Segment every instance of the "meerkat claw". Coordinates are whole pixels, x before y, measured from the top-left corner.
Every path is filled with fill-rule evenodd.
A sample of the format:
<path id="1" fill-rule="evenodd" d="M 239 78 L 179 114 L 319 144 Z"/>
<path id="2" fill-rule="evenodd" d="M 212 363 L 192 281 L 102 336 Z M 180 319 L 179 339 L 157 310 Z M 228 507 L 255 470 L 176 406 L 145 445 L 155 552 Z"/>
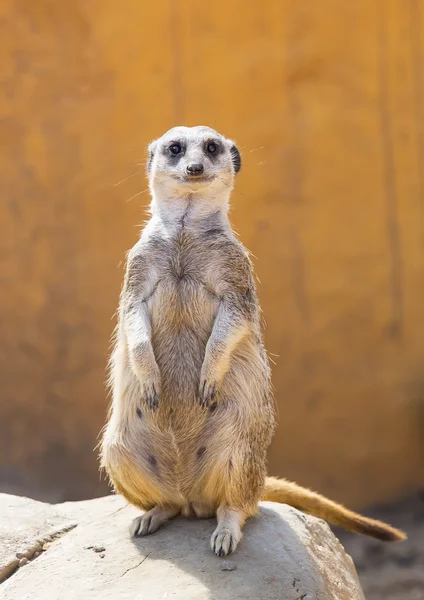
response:
<path id="1" fill-rule="evenodd" d="M 146 391 L 144 395 L 147 404 L 153 411 L 157 408 L 159 404 L 158 399 L 158 392 L 157 394 L 154 384 L 152 387 L 152 391 Z"/>
<path id="2" fill-rule="evenodd" d="M 216 383 L 211 385 L 205 380 L 201 389 L 200 394 L 200 403 L 202 408 L 206 408 L 209 407 L 211 401 L 213 401 L 216 395 Z"/>
<path id="3" fill-rule="evenodd" d="M 220 557 L 225 556 L 233 552 L 237 544 L 232 535 L 229 531 L 225 531 L 220 532 L 216 532 L 212 538 L 211 543 L 211 547 L 213 551 L 216 555 Z"/>

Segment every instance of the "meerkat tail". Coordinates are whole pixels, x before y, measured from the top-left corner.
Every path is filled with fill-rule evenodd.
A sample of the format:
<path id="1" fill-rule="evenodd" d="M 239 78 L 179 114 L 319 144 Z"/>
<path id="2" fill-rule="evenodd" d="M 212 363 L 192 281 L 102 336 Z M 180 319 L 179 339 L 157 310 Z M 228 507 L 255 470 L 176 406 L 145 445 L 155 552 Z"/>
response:
<path id="1" fill-rule="evenodd" d="M 382 522 L 368 518 L 347 509 L 343 506 L 321 495 L 287 480 L 267 476 L 261 499 L 265 501 L 272 501 L 287 504 L 306 513 L 323 519 L 333 524 L 353 532 L 374 537 L 383 541 L 398 541 L 405 540 L 407 536 L 404 532 Z"/>

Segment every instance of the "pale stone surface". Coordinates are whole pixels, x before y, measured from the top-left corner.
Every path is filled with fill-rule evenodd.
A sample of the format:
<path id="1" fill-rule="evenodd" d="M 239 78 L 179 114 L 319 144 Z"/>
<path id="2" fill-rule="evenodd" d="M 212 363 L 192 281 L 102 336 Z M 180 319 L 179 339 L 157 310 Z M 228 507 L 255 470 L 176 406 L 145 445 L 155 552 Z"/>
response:
<path id="1" fill-rule="evenodd" d="M 0 494 L 0 581 L 9 576 L 24 558 L 30 558 L 37 552 L 41 552 L 44 544 L 76 525 L 76 521 L 66 514 L 55 510 L 51 505 L 21 497 L 4 494 Z"/>
<path id="2" fill-rule="evenodd" d="M 12 527 L 31 511 L 36 518 L 51 520 L 50 514 L 64 521 L 78 520 L 78 526 L 54 540 L 41 555 L 19 569 L 0 586 L 0 599 L 5 600 L 35 600 L 47 598 L 98 600 L 134 599 L 139 600 L 216 600 L 364 600 L 352 561 L 324 522 L 305 515 L 286 505 L 262 503 L 259 517 L 247 524 L 244 537 L 237 552 L 224 561 L 212 554 L 209 548 L 209 538 L 215 526 L 214 520 L 194 521 L 176 519 L 151 536 L 136 540 L 131 539 L 128 532 L 129 523 L 139 512 L 119 498 L 108 497 L 97 500 L 53 506 L 45 505 L 25 499 L 16 502 Z"/>

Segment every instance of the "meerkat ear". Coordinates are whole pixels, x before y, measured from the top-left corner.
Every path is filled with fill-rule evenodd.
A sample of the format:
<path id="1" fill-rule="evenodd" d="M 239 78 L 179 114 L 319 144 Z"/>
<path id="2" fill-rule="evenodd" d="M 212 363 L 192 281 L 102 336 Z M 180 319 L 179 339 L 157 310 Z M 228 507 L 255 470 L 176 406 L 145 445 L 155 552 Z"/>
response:
<path id="1" fill-rule="evenodd" d="M 150 172 L 154 156 L 155 151 L 156 149 L 157 141 L 155 140 L 150 143 L 148 147 L 148 154 L 147 171 Z"/>
<path id="2" fill-rule="evenodd" d="M 230 152 L 236 175 L 240 170 L 241 168 L 241 156 L 239 151 L 235 144 L 231 144 L 233 145 L 230 148 Z"/>

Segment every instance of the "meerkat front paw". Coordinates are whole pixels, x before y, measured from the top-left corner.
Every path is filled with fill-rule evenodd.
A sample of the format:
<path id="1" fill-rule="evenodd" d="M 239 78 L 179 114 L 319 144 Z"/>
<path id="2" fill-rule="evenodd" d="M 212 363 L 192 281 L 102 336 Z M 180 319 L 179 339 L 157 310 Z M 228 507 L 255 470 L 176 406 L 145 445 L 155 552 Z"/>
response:
<path id="1" fill-rule="evenodd" d="M 199 400 L 202 408 L 207 408 L 219 395 L 219 389 L 227 371 L 226 363 L 214 354 L 206 352 L 200 375 L 199 392 Z"/>
<path id="2" fill-rule="evenodd" d="M 150 381 L 145 383 L 143 387 L 143 397 L 148 406 L 153 410 L 157 408 L 159 404 L 159 387 L 158 382 Z"/>
<path id="3" fill-rule="evenodd" d="M 139 378 L 141 390 L 142 397 L 148 406 L 153 410 L 157 408 L 159 404 L 159 399 L 161 387 L 161 382 L 160 373 L 158 368 L 156 365 L 150 369 L 148 374 L 144 374 Z"/>
<path id="4" fill-rule="evenodd" d="M 149 341 L 149 343 L 140 344 L 135 348 L 130 351 L 130 360 L 133 371 L 139 381 L 141 396 L 149 407 L 154 410 L 158 407 L 161 388 L 161 374 Z"/>
<path id="5" fill-rule="evenodd" d="M 216 395 L 218 386 L 218 382 L 212 380 L 202 379 L 199 390 L 199 398 L 202 408 L 208 407 L 214 399 Z"/>

